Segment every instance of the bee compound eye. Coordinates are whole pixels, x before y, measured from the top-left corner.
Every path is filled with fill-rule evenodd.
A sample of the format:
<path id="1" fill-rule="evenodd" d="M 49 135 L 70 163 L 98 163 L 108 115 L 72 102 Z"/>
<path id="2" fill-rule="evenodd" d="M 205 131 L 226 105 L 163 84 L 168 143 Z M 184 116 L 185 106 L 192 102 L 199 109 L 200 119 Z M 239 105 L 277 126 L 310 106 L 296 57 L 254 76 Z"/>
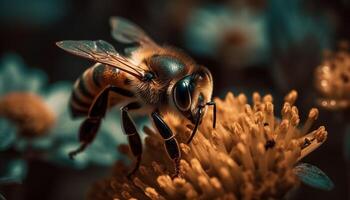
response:
<path id="1" fill-rule="evenodd" d="M 189 80 L 185 79 L 183 79 L 176 84 L 174 90 L 174 100 L 176 107 L 182 111 L 186 111 L 190 109 L 191 105 L 191 99 L 190 84 Z"/>

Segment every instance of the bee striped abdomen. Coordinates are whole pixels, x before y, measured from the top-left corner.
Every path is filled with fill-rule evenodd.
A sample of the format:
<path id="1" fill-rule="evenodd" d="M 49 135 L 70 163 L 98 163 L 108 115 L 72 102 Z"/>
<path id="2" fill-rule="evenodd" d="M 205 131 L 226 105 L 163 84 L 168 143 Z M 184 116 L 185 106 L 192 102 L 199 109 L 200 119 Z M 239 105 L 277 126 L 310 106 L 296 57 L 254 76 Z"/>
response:
<path id="1" fill-rule="evenodd" d="M 124 73 L 122 73 L 116 68 L 97 63 L 93 66 L 89 68 L 76 80 L 71 97 L 70 106 L 73 117 L 85 116 L 88 115 L 89 110 L 94 100 L 106 86 L 110 85 L 121 86 L 125 85 L 124 83 L 127 78 Z M 120 90 L 124 91 L 121 87 Z M 126 90 L 125 90 L 125 91 L 130 92 Z M 123 93 L 120 94 L 123 95 Z"/>

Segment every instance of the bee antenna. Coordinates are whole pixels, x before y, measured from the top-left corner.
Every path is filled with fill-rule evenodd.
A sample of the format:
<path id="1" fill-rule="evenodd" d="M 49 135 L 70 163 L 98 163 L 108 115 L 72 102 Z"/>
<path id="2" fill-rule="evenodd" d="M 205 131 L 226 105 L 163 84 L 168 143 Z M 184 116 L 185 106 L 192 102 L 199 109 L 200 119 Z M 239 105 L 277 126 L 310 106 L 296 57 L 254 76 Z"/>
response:
<path id="1" fill-rule="evenodd" d="M 217 127 L 216 126 L 216 103 L 213 101 L 209 102 L 207 102 L 206 105 L 211 106 L 213 106 L 213 128 Z"/>
<path id="2" fill-rule="evenodd" d="M 198 109 L 196 116 L 196 119 L 195 126 L 190 137 L 187 142 L 188 145 L 191 142 L 195 135 L 197 131 L 199 124 L 201 120 L 202 115 L 202 111 L 203 107 L 201 106 L 199 106 Z"/>

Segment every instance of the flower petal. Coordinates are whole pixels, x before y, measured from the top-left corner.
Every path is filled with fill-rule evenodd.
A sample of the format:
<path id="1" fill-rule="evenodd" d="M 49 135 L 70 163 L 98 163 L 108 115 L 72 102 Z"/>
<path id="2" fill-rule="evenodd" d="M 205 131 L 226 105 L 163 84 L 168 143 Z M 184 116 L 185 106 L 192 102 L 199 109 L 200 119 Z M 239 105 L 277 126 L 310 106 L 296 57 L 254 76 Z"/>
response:
<path id="1" fill-rule="evenodd" d="M 62 82 L 54 84 L 44 95 L 45 100 L 49 107 L 52 108 L 56 116 L 56 123 L 50 134 L 54 137 L 67 137 L 72 138 L 73 135 L 75 138 L 80 126 L 81 120 L 76 120 L 71 118 L 69 108 L 69 101 L 72 89 L 72 84 L 67 82 Z"/>
<path id="2" fill-rule="evenodd" d="M 17 130 L 15 126 L 13 125 L 7 120 L 3 118 L 0 118 L 0 151 L 5 150 L 11 146 L 14 142 L 16 138 L 16 132 Z"/>
<path id="3" fill-rule="evenodd" d="M 8 54 L 3 56 L 0 62 L 0 72 L 1 76 L 0 83 L 0 94 L 3 94 L 14 91 L 24 91 L 39 92 L 47 81 L 47 77 L 45 73 L 40 70 L 27 68 L 24 62 L 21 57 L 16 54 Z"/>
<path id="4" fill-rule="evenodd" d="M 88 157 L 85 151 L 75 156 L 74 159 L 70 159 L 68 155 L 69 153 L 79 147 L 79 143 L 77 142 L 71 142 L 67 141 L 67 142 L 58 147 L 57 148 L 53 154 L 51 154 L 49 159 L 53 162 L 59 164 L 63 166 L 67 166 L 72 167 L 78 169 L 82 169 L 86 167 L 88 163 Z"/>

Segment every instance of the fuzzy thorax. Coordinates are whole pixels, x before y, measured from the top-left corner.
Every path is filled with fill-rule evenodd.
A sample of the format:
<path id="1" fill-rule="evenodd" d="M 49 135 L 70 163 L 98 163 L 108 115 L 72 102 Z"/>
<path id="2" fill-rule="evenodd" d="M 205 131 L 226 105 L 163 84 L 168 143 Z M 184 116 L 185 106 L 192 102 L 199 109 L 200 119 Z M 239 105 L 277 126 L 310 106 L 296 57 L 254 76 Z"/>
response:
<path id="1" fill-rule="evenodd" d="M 171 179 L 169 175 L 173 173 L 173 163 L 166 155 L 163 145 L 163 141 L 155 129 L 148 127 L 143 128 L 146 134 L 145 145 L 141 166 L 139 171 L 130 182 L 125 176 L 130 168 L 118 161 L 114 168 L 112 176 L 96 183 L 89 192 L 89 199 L 165 199 L 281 199 L 300 182 L 293 172 L 293 168 L 301 159 L 321 145 L 326 140 L 327 134 L 323 126 L 309 132 L 313 122 L 317 119 L 318 113 L 317 109 L 311 109 L 307 119 L 303 126 L 300 125 L 298 109 L 293 105 L 297 97 L 297 92 L 293 91 L 286 96 L 284 105 L 281 111 L 281 117 L 277 118 L 274 113 L 274 107 L 271 94 L 262 97 L 257 93 L 253 94 L 253 105 L 247 104 L 247 97 L 242 94 L 235 97 L 232 93 L 228 93 L 224 100 L 216 99 L 217 107 L 217 127 L 213 130 L 212 123 L 212 113 L 208 112 L 191 144 L 186 146 L 185 142 L 191 133 L 192 127 L 186 120 L 172 115 L 166 115 L 165 120 L 174 132 L 180 144 L 182 156 L 179 178 Z M 127 146 L 121 146 L 120 150 L 132 159 Z"/>
<path id="2" fill-rule="evenodd" d="M 0 98 L 0 117 L 6 118 L 15 124 L 18 128 L 18 134 L 21 136 L 30 138 L 40 136 L 46 134 L 53 125 L 55 121 L 55 117 L 53 112 L 46 104 L 42 98 L 36 95 L 31 93 L 19 92 L 14 92 L 6 95 Z"/>

